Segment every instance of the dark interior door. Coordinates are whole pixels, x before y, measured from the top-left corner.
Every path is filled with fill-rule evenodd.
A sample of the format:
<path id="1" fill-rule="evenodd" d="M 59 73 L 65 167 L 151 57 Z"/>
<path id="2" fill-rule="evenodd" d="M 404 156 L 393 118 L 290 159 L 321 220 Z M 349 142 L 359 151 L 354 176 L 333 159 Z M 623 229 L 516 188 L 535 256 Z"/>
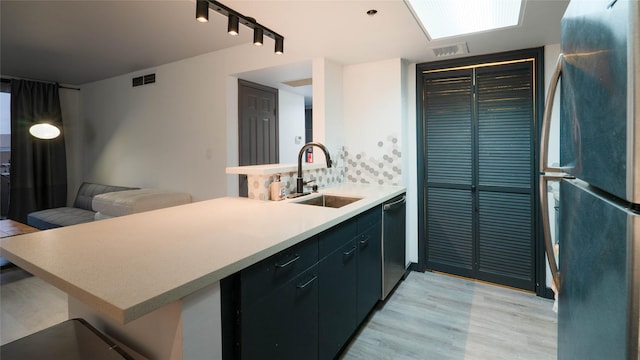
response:
<path id="1" fill-rule="evenodd" d="M 529 61 L 517 63 L 428 73 L 423 76 L 426 153 L 426 260 L 427 268 L 535 291 L 534 174 L 534 143 L 533 64 Z"/>
<path id="2" fill-rule="evenodd" d="M 278 131 L 278 93 L 276 89 L 242 80 L 239 80 L 238 86 L 239 92 L 239 166 L 279 163 Z M 246 175 L 239 175 L 239 195 L 244 197 L 248 195 Z"/>

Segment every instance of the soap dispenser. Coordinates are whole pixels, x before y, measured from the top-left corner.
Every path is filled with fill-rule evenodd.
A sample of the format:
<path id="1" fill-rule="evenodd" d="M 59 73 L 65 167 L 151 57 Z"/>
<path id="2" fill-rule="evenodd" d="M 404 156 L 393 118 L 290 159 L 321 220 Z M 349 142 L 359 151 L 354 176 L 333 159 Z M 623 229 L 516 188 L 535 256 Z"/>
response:
<path id="1" fill-rule="evenodd" d="M 284 182 L 281 181 L 281 175 L 277 173 L 275 181 L 272 182 L 269 187 L 270 197 L 271 200 L 277 201 L 285 199 L 286 195 Z"/>

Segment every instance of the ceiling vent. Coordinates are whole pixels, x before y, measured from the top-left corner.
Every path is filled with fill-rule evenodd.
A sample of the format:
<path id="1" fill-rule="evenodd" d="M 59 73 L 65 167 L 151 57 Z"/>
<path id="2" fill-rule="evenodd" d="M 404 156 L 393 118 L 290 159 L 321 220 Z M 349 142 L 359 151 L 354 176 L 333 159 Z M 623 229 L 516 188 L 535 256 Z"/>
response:
<path id="1" fill-rule="evenodd" d="M 436 57 L 445 57 L 464 54 L 469 54 L 467 43 L 465 42 L 449 45 L 431 49 Z"/>
<path id="2" fill-rule="evenodd" d="M 156 76 L 154 72 L 153 74 L 149 74 L 142 76 L 134 77 L 132 80 L 132 86 L 135 87 L 155 83 L 156 81 Z"/>

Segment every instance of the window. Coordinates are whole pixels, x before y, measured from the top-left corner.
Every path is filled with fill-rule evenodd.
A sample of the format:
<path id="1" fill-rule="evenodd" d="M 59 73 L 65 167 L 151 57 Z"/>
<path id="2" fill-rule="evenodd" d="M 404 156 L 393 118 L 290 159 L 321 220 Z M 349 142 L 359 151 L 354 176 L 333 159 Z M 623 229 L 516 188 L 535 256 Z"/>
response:
<path id="1" fill-rule="evenodd" d="M 405 0 L 419 23 L 430 39 L 438 39 L 491 30 L 518 25 L 521 17 L 522 0 Z"/>
<path id="2" fill-rule="evenodd" d="M 0 170 L 1 174 L 0 195 L 0 219 L 5 219 L 8 211 L 9 189 L 10 159 L 11 159 L 11 136 L 10 103 L 11 93 L 2 91 L 0 94 Z"/>

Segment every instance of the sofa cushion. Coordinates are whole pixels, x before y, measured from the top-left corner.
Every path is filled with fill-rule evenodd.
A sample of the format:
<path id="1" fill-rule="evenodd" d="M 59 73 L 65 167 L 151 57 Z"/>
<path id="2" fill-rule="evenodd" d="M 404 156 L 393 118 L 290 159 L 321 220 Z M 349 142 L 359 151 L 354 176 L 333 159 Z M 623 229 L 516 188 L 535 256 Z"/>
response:
<path id="1" fill-rule="evenodd" d="M 27 215 L 27 223 L 31 226 L 43 230 L 78 224 L 93 221 L 94 219 L 94 213 L 93 211 L 70 207 L 59 207 L 61 208 L 47 209 L 30 213 Z"/>
<path id="2" fill-rule="evenodd" d="M 93 197 L 93 208 L 101 218 L 120 216 L 178 205 L 186 204 L 191 202 L 191 196 L 187 193 L 156 189 L 147 189 L 127 190 L 100 194 Z"/>
<path id="3" fill-rule="evenodd" d="M 136 189 L 138 188 L 114 186 L 99 184 L 84 182 L 79 189 L 73 206 L 76 208 L 93 211 L 95 211 L 92 207 L 92 201 L 94 196 L 99 194 L 118 191 Z"/>

